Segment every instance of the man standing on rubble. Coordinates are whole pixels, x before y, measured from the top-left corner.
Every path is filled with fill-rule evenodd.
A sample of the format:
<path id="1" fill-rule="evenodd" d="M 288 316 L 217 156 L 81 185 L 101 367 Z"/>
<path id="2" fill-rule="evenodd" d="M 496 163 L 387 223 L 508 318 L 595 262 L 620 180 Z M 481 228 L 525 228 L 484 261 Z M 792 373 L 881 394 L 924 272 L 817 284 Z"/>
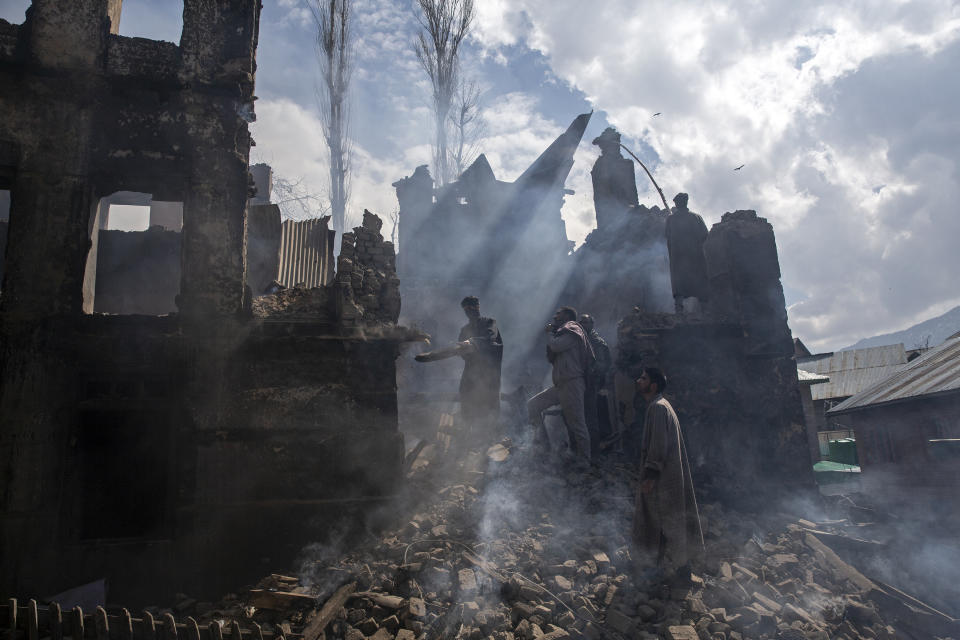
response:
<path id="1" fill-rule="evenodd" d="M 478 297 L 468 296 L 461 301 L 461 306 L 468 320 L 467 324 L 461 328 L 458 339 L 459 353 L 465 363 L 459 387 L 461 410 L 461 414 L 471 428 L 482 426 L 493 429 L 499 420 L 501 371 L 503 344 L 495 319 L 481 316 Z"/>
<path id="2" fill-rule="evenodd" d="M 595 358 L 588 370 L 586 378 L 585 401 L 585 414 L 587 427 L 595 453 L 602 439 L 611 435 L 609 416 L 607 381 L 607 376 L 612 364 L 610 349 L 606 342 L 595 329 L 593 317 L 587 314 L 581 314 L 579 323 L 583 329 L 593 352 Z"/>
<path id="3" fill-rule="evenodd" d="M 552 322 L 545 327 L 548 334 L 547 345 L 547 358 L 551 362 L 553 386 L 532 397 L 527 404 L 529 421 L 536 427 L 543 426 L 543 412 L 551 406 L 560 405 L 567 428 L 572 437 L 573 454 L 583 461 L 589 461 L 591 453 L 590 435 L 587 429 L 584 406 L 584 397 L 587 372 L 595 357 L 583 329 L 577 322 L 577 311 L 570 307 L 561 307 L 556 312 Z"/>
<path id="4" fill-rule="evenodd" d="M 667 385 L 666 376 L 657 368 L 646 368 L 636 383 L 637 392 L 645 399 L 646 407 L 640 462 L 641 477 L 633 523 L 633 539 L 638 561 L 649 566 L 654 564 L 666 574 L 674 572 L 678 579 L 689 579 L 691 561 L 702 557 L 703 538 L 687 455 L 677 416 L 671 405 L 662 395 Z"/>

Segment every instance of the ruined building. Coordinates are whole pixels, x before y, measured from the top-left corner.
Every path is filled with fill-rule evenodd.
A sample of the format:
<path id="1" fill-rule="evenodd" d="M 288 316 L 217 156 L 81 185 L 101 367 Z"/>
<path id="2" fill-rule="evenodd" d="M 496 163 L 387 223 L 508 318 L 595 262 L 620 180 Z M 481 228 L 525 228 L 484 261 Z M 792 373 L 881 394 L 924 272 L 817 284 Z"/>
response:
<path id="1" fill-rule="evenodd" d="M 384 242 L 373 214 L 345 240 L 335 280 L 326 256 L 321 287 L 290 289 L 254 300 L 247 268 L 273 259 L 248 243 L 259 218 L 248 216 L 248 162 L 260 1 L 256 0 L 185 0 L 180 44 L 118 36 L 121 0 L 35 0 L 21 26 L 0 21 L 0 187 L 11 195 L 0 318 L 0 591 L 43 595 L 104 577 L 132 603 L 151 594 L 170 594 L 188 583 L 195 594 L 213 593 L 289 561 L 305 542 L 321 540 L 341 516 L 365 512 L 395 492 L 404 454 L 396 414 L 395 358 L 405 333 L 396 327 L 400 304 L 391 244 Z M 155 315 L 108 315 L 94 312 L 109 288 L 96 286 L 98 270 L 112 266 L 97 259 L 100 223 L 114 193 L 148 194 L 150 203 L 182 203 L 182 229 L 161 225 L 148 233 L 179 235 L 163 258 L 179 268 L 179 279 L 166 283 L 174 305 Z"/>
<path id="2" fill-rule="evenodd" d="M 457 182 L 435 192 L 425 167 L 396 184 L 400 206 L 401 270 L 408 316 L 431 333 L 447 335 L 462 322 L 457 301 L 466 293 L 480 295 L 482 311 L 498 318 L 504 342 L 504 393 L 514 389 L 509 385 L 532 380 L 517 376 L 517 370 L 533 370 L 543 361 L 542 326 L 557 305 L 566 304 L 593 315 L 599 332 L 616 345 L 616 421 L 638 440 L 643 419 L 632 385 L 644 366 L 661 366 L 671 380 L 668 394 L 681 417 L 697 483 L 712 483 L 730 499 L 740 501 L 813 487 L 812 470 L 772 225 L 752 211 L 728 212 L 708 233 L 701 218 L 687 208 L 687 194 L 678 194 L 673 211 L 639 205 L 633 164 L 620 153 L 620 135 L 610 127 L 592 142 L 602 150 L 592 170 L 597 227 L 574 253 L 569 251 L 560 216 L 564 181 L 587 119 L 582 116 L 533 166 L 551 166 L 549 188 L 525 191 L 524 208 L 509 205 L 533 167 L 514 184 L 497 183 L 482 156 Z M 534 238 L 523 236 L 525 228 L 547 229 Z M 524 268 L 507 272 L 511 259 Z M 420 376 L 439 375 L 422 369 Z"/>

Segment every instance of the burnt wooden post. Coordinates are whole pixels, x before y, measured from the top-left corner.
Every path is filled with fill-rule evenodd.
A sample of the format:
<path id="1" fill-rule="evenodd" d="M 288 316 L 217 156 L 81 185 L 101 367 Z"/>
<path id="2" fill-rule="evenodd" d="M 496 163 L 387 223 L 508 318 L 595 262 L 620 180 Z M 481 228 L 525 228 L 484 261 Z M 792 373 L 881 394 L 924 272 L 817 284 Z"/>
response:
<path id="1" fill-rule="evenodd" d="M 163 635 L 162 633 L 163 640 L 177 640 L 177 632 L 175 619 L 172 614 L 168 612 L 163 615 Z"/>
<path id="2" fill-rule="evenodd" d="M 51 640 L 63 640 L 63 635 L 62 612 L 59 603 L 54 602 L 49 605 L 48 609 L 50 620 L 50 634 Z"/>
<path id="3" fill-rule="evenodd" d="M 200 631 L 197 621 L 192 617 L 187 617 L 185 623 L 186 627 L 186 631 L 188 640 L 201 640 Z"/>
<path id="4" fill-rule="evenodd" d="M 83 640 L 84 632 L 84 620 L 82 608 L 76 605 L 71 612 L 71 633 L 73 640 Z"/>
<path id="5" fill-rule="evenodd" d="M 210 640 L 223 640 L 222 627 L 218 621 L 214 621 L 209 624 Z"/>
<path id="6" fill-rule="evenodd" d="M 144 610 L 142 613 L 142 622 L 141 627 L 140 640 L 156 640 L 156 632 L 154 619 L 152 615 L 149 611 Z"/>
<path id="7" fill-rule="evenodd" d="M 102 606 L 98 606 L 95 611 L 94 616 L 96 635 L 97 640 L 109 640 L 109 624 L 107 614 L 105 610 Z"/>
<path id="8" fill-rule="evenodd" d="M 39 640 L 39 619 L 36 599 L 31 599 L 28 601 L 27 622 L 27 636 L 28 640 Z"/>
<path id="9" fill-rule="evenodd" d="M 8 626 L 9 630 L 9 636 L 12 640 L 15 636 L 17 622 L 17 598 L 11 598 L 8 600 L 9 618 L 9 622 Z"/>
<path id="10" fill-rule="evenodd" d="M 255 622 L 251 622 L 251 636 L 252 636 L 251 640 L 264 640 L 261 628 L 259 624 Z"/>
<path id="11" fill-rule="evenodd" d="M 125 608 L 123 608 L 121 614 L 121 640 L 133 640 L 133 626 L 130 612 Z"/>
<path id="12" fill-rule="evenodd" d="M 239 624 L 237 620 L 233 620 L 230 625 L 230 631 L 232 636 L 231 640 L 242 640 L 242 631 Z"/>

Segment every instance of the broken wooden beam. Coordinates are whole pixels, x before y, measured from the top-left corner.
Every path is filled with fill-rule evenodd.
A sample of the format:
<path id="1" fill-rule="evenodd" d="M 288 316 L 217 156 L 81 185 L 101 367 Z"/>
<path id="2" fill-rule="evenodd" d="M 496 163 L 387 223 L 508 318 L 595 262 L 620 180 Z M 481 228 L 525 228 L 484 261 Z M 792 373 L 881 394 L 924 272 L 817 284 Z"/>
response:
<path id="1" fill-rule="evenodd" d="M 337 614 L 357 588 L 357 583 L 353 582 L 342 586 L 326 601 L 317 615 L 311 619 L 303 632 L 303 640 L 317 640 L 324 631 L 329 623 L 335 618 Z"/>

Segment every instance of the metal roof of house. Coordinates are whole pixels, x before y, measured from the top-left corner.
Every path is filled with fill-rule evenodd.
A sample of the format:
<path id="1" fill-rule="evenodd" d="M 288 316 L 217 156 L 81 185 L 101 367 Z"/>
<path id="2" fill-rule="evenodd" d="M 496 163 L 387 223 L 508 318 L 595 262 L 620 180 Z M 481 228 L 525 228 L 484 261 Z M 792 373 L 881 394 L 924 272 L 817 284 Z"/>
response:
<path id="1" fill-rule="evenodd" d="M 810 372 L 797 368 L 798 382 L 803 385 L 814 385 L 826 383 L 830 381 L 830 377 Z"/>
<path id="2" fill-rule="evenodd" d="M 889 377 L 837 405 L 829 414 L 835 415 L 878 405 L 899 402 L 916 398 L 960 391 L 960 337 L 950 339 L 921 355 Z"/>
<path id="3" fill-rule="evenodd" d="M 798 368 L 813 373 L 829 376 L 830 382 L 826 384 L 819 384 L 811 388 L 812 400 L 820 400 L 850 397 L 867 389 L 897 372 L 908 361 L 903 344 L 884 346 L 842 351 L 797 358 Z"/>

